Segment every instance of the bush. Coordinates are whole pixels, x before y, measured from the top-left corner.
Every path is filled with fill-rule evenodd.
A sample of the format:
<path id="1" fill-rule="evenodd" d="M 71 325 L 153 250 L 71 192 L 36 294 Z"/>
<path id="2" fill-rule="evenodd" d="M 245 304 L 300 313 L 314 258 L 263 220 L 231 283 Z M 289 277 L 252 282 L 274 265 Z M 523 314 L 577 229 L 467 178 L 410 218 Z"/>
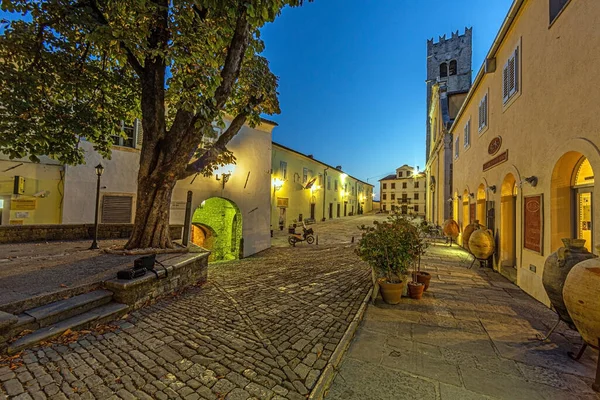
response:
<path id="1" fill-rule="evenodd" d="M 390 216 L 386 222 L 373 221 L 373 226 L 364 226 L 359 227 L 363 232 L 355 252 L 361 259 L 365 261 L 390 283 L 401 281 L 403 276 L 408 274 L 409 270 L 414 264 L 424 249 L 424 245 L 420 237 L 418 228 L 405 218 L 398 216 Z"/>

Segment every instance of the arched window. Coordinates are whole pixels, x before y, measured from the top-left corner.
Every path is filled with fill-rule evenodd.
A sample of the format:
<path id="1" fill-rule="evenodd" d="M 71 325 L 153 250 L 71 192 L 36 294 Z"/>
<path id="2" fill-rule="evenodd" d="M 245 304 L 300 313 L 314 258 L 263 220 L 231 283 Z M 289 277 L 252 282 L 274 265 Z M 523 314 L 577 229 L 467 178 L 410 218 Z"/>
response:
<path id="1" fill-rule="evenodd" d="M 447 63 L 443 62 L 445 63 L 440 64 L 440 77 L 447 77 L 448 75 Z"/>
<path id="2" fill-rule="evenodd" d="M 457 73 L 457 61 L 455 60 L 451 60 L 449 64 L 449 74 L 450 76 L 458 74 Z"/>

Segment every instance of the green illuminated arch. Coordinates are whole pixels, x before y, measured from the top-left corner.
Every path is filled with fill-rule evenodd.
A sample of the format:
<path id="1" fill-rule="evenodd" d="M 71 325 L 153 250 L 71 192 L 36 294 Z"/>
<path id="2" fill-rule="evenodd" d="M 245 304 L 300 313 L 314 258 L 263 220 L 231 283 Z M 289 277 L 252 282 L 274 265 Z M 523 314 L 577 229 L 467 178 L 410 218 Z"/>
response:
<path id="1" fill-rule="evenodd" d="M 202 225 L 210 228 L 210 233 L 214 235 L 208 243 L 211 251 L 210 261 L 229 260 L 239 259 L 242 249 L 242 215 L 237 205 L 229 199 L 218 197 L 214 197 L 204 200 L 195 211 L 192 218 L 192 224 Z"/>

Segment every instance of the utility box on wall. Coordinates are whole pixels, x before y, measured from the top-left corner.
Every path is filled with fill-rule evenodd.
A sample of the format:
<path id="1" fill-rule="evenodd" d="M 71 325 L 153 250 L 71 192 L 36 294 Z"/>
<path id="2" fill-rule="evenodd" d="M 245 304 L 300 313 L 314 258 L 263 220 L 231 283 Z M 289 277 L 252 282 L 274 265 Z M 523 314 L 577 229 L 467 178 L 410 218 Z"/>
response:
<path id="1" fill-rule="evenodd" d="M 14 185 L 13 194 L 17 195 L 20 194 L 24 194 L 25 192 L 25 178 L 20 176 L 15 176 L 14 179 Z"/>

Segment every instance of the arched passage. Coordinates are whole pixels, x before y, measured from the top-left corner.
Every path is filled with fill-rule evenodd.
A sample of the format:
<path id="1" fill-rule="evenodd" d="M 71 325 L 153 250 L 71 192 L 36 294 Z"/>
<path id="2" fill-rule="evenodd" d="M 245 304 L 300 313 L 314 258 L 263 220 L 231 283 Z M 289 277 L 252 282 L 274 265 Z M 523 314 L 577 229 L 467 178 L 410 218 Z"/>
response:
<path id="1" fill-rule="evenodd" d="M 195 211 L 192 218 L 192 242 L 206 248 L 211 251 L 210 261 L 227 260 L 239 259 L 242 248 L 242 216 L 240 211 L 236 204 L 230 200 L 218 197 L 215 197 L 204 200 L 201 204 Z"/>
<path id="2" fill-rule="evenodd" d="M 578 238 L 586 240 L 585 247 L 592 252 L 594 233 L 592 224 L 594 176 L 591 164 L 580 152 L 571 151 L 564 154 L 558 161 L 553 169 L 551 185 L 551 248 L 552 252 L 562 245 L 561 238 Z"/>
<path id="3" fill-rule="evenodd" d="M 486 190 L 484 184 L 480 184 L 477 191 L 476 200 L 476 218 L 481 225 L 487 225 L 486 216 Z"/>
<path id="4" fill-rule="evenodd" d="M 500 265 L 502 273 L 509 272 L 505 275 L 513 276 L 513 271 L 505 271 L 505 269 L 514 269 L 516 265 L 516 212 L 517 208 L 516 204 L 516 180 L 513 174 L 509 173 L 505 177 L 502 183 L 501 190 L 500 219 Z M 516 270 L 514 274 L 516 278 Z"/>

